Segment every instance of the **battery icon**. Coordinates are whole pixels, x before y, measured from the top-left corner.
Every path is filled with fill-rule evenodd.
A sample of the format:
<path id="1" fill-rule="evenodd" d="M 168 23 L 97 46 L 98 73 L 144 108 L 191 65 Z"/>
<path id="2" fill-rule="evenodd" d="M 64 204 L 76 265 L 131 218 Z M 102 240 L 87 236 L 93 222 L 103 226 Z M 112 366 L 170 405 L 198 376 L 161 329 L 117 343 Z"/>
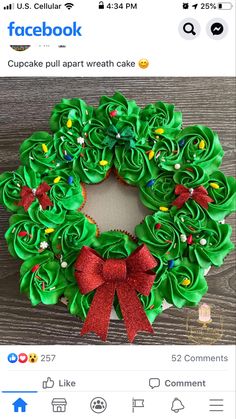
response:
<path id="1" fill-rule="evenodd" d="M 225 10 L 231 10 L 233 6 L 234 5 L 230 2 L 221 2 L 223 3 L 218 3 L 218 9 Z"/>

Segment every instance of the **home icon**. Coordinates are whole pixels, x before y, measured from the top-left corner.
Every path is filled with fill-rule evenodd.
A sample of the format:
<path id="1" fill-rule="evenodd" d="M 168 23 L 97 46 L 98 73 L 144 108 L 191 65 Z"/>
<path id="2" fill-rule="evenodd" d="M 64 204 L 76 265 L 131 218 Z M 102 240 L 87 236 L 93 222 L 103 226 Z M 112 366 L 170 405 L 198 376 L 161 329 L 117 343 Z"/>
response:
<path id="1" fill-rule="evenodd" d="M 66 412 L 66 407 L 67 403 L 66 399 L 62 398 L 55 398 L 52 400 L 53 412 Z"/>
<path id="2" fill-rule="evenodd" d="M 27 404 L 22 398 L 18 398 L 14 403 L 11 404 L 14 406 L 14 412 L 17 413 L 22 412 L 26 412 L 26 408 Z"/>

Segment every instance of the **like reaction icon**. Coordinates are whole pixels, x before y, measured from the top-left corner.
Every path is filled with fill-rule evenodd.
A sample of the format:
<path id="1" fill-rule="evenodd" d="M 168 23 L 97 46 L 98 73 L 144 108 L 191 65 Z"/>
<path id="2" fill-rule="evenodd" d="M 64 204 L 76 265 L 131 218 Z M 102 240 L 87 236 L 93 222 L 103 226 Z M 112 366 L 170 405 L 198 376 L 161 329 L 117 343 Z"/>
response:
<path id="1" fill-rule="evenodd" d="M 49 389 L 53 388 L 55 383 L 54 382 L 49 376 L 47 379 L 48 380 L 43 381 L 42 385 L 43 389 Z"/>

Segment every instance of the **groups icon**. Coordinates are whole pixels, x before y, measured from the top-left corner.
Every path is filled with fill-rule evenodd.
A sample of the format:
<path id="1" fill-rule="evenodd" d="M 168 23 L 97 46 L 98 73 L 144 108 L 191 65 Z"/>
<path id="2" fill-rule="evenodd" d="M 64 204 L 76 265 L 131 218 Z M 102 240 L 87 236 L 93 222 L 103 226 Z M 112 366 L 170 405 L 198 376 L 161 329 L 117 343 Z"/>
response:
<path id="1" fill-rule="evenodd" d="M 7 358 L 9 363 L 14 364 L 18 362 L 22 364 L 27 363 L 25 362 L 36 363 L 38 360 L 38 355 L 35 353 L 31 353 L 28 355 L 25 353 L 21 353 L 18 355 L 15 353 L 10 353 Z"/>

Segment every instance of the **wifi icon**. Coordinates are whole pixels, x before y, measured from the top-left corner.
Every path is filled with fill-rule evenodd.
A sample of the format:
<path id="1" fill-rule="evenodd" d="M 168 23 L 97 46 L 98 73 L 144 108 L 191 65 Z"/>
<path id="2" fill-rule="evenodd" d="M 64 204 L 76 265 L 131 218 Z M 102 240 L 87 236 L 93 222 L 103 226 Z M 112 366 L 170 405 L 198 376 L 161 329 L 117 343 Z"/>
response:
<path id="1" fill-rule="evenodd" d="M 73 3 L 66 3 L 65 6 L 69 11 L 74 5 Z"/>

